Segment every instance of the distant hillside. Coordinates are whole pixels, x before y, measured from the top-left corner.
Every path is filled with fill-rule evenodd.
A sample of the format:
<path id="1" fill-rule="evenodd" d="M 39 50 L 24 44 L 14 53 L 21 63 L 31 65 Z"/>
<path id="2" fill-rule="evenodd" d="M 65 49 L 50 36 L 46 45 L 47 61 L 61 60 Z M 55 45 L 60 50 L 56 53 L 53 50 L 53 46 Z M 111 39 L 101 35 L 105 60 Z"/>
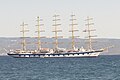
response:
<path id="1" fill-rule="evenodd" d="M 109 46 L 114 45 L 114 47 L 109 49 L 109 52 L 107 52 L 107 51 L 101 54 L 102 55 L 113 55 L 120 54 L 120 46 L 119 42 L 120 44 L 120 39 L 97 39 L 93 40 L 93 48 L 95 49 L 104 48 Z M 21 38 L 0 38 L 0 53 L 2 54 L 6 54 L 5 48 L 6 50 L 15 49 L 21 49 Z M 36 49 L 37 43 L 37 39 L 35 38 L 27 38 L 27 44 L 28 42 L 27 47 L 27 49 L 31 50 L 34 49 L 32 50 Z M 59 42 L 62 44 L 59 44 L 59 47 L 67 48 L 71 48 L 71 39 L 65 38 L 63 39 L 59 39 Z M 42 47 L 46 47 L 53 48 L 54 46 L 53 41 L 54 43 L 54 39 L 50 38 L 46 38 L 41 40 L 43 42 L 49 42 L 45 44 L 42 44 Z M 80 48 L 82 46 L 85 48 L 87 48 L 87 41 L 84 39 L 77 39 L 79 38 L 75 39 L 75 40 L 77 43 L 76 42 L 76 47 Z"/>

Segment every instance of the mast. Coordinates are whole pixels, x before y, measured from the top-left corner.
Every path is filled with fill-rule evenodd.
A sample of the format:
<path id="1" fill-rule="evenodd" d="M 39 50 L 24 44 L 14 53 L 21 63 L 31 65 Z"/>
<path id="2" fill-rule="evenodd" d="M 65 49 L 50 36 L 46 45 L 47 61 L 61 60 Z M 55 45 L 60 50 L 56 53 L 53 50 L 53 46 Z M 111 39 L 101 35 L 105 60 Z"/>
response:
<path id="1" fill-rule="evenodd" d="M 62 32 L 63 31 L 58 29 L 58 27 L 62 24 L 60 24 L 57 22 L 61 20 L 58 18 L 60 16 L 55 14 L 53 17 L 54 19 L 53 20 L 54 22 L 53 27 L 54 25 L 54 30 L 53 31 L 55 34 L 54 39 L 55 37 L 55 50 L 59 49 L 58 48 L 58 43 L 59 45 L 58 41 L 58 37 L 59 38 L 62 36 L 58 36 L 58 32 Z"/>
<path id="2" fill-rule="evenodd" d="M 72 36 L 72 48 L 74 51 L 75 45 L 75 38 L 80 36 L 74 36 L 74 32 L 78 31 L 79 30 L 75 30 L 75 26 L 79 24 L 77 24 L 75 23 L 76 19 L 75 20 L 75 15 L 72 14 L 71 17 L 70 22 L 71 20 L 71 25 L 70 23 L 71 27 L 71 30 L 68 32 L 71 32 Z"/>
<path id="3" fill-rule="evenodd" d="M 92 21 L 90 20 L 93 20 L 93 18 L 90 18 L 88 15 L 86 20 L 84 20 L 88 23 L 84 25 L 88 26 L 87 27 L 87 29 L 83 31 L 88 33 L 87 39 L 88 37 L 88 50 L 93 50 L 92 47 L 92 37 L 96 37 L 91 35 L 91 31 L 95 31 L 95 29 L 91 29 L 91 26 L 95 24 L 90 22 Z"/>
<path id="4" fill-rule="evenodd" d="M 30 30 L 26 30 L 25 27 L 26 25 L 28 25 L 23 22 L 21 26 L 22 26 L 22 30 L 19 32 L 22 32 L 22 36 L 23 34 L 22 39 L 22 50 L 25 51 L 26 51 L 26 43 L 25 36 L 25 32 L 28 32 Z"/>
<path id="5" fill-rule="evenodd" d="M 36 24 L 37 27 L 37 31 L 36 31 L 38 34 L 38 38 L 37 36 L 38 40 L 38 49 L 36 50 L 40 51 L 41 49 L 41 39 L 40 41 L 41 37 L 40 31 L 41 32 L 46 32 L 44 30 L 40 30 L 42 29 L 39 27 L 44 25 L 39 22 L 44 20 L 40 19 L 40 17 L 38 15 L 36 22 L 37 20 L 37 26 Z"/>

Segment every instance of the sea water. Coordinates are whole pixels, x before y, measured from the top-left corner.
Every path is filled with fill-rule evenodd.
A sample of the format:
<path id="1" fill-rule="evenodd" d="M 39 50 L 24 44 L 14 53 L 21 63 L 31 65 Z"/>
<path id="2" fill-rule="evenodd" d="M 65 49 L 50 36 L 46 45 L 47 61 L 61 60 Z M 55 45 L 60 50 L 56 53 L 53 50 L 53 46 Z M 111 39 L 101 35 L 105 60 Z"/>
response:
<path id="1" fill-rule="evenodd" d="M 14 58 L 6 56 L 1 56 L 0 59 L 0 80 L 120 80 L 120 55 L 116 55 L 112 56 L 105 55 L 101 56 L 101 54 L 99 57 L 95 58 Z"/>

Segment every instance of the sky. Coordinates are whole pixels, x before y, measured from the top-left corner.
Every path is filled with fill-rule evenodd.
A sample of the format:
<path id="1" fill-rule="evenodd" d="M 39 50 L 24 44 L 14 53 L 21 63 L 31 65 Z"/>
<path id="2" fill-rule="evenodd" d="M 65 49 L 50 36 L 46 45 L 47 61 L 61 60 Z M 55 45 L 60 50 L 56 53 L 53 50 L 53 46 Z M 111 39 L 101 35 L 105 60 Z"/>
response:
<path id="1" fill-rule="evenodd" d="M 59 23 L 61 23 L 61 25 L 59 28 L 64 32 L 58 34 L 60 35 L 64 35 L 62 36 L 67 37 L 71 35 L 69 32 L 70 28 L 71 28 L 69 24 L 70 24 L 70 16 L 71 14 L 75 14 L 77 19 L 76 23 L 78 23 L 79 24 L 75 27 L 80 31 L 75 33 L 75 35 L 79 35 L 82 38 L 84 38 L 85 34 L 83 32 L 84 29 L 86 29 L 85 23 L 85 19 L 89 16 L 93 18 L 93 22 L 94 24 L 93 28 L 97 29 L 95 30 L 97 31 L 91 34 L 99 36 L 97 37 L 99 38 L 113 38 L 120 39 L 120 0 L 0 0 L 0 37 L 19 37 L 23 34 L 20 33 L 22 21 L 29 25 L 25 28 L 30 30 L 30 31 L 26 33 L 26 36 L 32 37 L 38 35 L 34 32 L 38 29 L 37 28 L 35 25 L 37 24 L 36 19 L 37 16 L 41 16 L 39 17 L 44 20 L 40 23 L 42 23 L 45 25 L 41 28 L 45 29 L 45 32 L 40 34 L 43 36 L 51 37 L 54 36 L 54 33 L 52 33 L 53 27 L 53 15 L 56 14 L 60 15 L 59 19 L 60 18 L 61 19 Z"/>

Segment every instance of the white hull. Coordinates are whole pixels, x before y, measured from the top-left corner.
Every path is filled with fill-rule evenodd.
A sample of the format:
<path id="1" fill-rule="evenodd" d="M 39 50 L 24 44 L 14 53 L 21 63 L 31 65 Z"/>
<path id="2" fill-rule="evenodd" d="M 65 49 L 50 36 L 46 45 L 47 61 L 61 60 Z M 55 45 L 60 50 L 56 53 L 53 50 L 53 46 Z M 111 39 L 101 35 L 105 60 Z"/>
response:
<path id="1" fill-rule="evenodd" d="M 71 57 L 75 58 L 76 57 L 95 57 L 100 56 L 98 55 L 102 52 L 100 51 L 98 52 L 81 52 L 67 53 L 53 53 L 55 54 L 47 53 L 43 53 L 35 54 L 27 53 L 21 54 L 23 53 L 16 54 L 14 53 L 10 54 L 12 53 L 8 53 L 8 55 L 13 57 L 16 58 L 65 58 L 69 57 L 67 58 Z"/>

